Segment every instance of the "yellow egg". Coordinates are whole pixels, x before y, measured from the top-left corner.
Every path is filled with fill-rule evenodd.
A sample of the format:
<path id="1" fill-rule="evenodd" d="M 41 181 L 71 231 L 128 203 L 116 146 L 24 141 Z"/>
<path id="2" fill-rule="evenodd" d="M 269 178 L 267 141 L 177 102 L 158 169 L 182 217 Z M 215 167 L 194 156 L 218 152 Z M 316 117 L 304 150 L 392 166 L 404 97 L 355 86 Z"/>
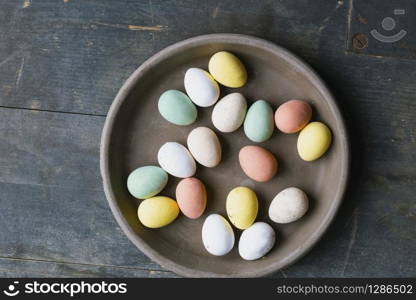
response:
<path id="1" fill-rule="evenodd" d="M 225 51 L 221 51 L 213 55 L 210 60 L 208 65 L 209 71 L 216 81 L 223 85 L 228 87 L 235 88 L 242 87 L 246 83 L 247 79 L 247 73 L 245 67 L 241 61 L 234 54 Z"/>
<path id="2" fill-rule="evenodd" d="M 331 143 L 332 138 L 330 129 L 324 124 L 320 122 L 312 122 L 307 125 L 300 133 L 298 137 L 297 146 L 298 151 L 299 155 L 303 160 L 308 161 L 312 161 L 317 159 L 321 157 L 328 149 Z"/>
<path id="3" fill-rule="evenodd" d="M 251 226 L 255 220 L 258 212 L 258 201 L 255 193 L 250 189 L 246 187 L 236 187 L 228 194 L 226 202 L 226 208 L 227 214 L 230 220 L 233 225 L 240 229 L 245 229 Z"/>
<path id="4" fill-rule="evenodd" d="M 141 223 L 145 226 L 151 228 L 159 228 L 165 226 L 169 224 L 175 220 L 179 213 L 179 208 L 176 201 L 168 197 L 160 196 L 149 198 L 141 202 L 138 209 L 138 217 Z"/>

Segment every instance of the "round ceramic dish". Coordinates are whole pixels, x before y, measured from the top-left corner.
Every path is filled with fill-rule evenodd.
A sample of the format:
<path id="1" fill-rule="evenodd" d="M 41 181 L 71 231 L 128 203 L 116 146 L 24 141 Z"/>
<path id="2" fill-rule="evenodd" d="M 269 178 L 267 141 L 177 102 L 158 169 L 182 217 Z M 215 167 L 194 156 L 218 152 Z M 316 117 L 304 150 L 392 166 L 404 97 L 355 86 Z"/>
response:
<path id="1" fill-rule="evenodd" d="M 323 234 L 333 219 L 341 202 L 346 185 L 349 161 L 349 149 L 344 123 L 333 97 L 317 74 L 298 58 L 288 51 L 267 41 L 249 36 L 232 34 L 213 34 L 192 38 L 167 47 L 146 61 L 132 74 L 119 91 L 109 111 L 102 134 L 100 163 L 106 197 L 117 221 L 130 240 L 143 252 L 162 266 L 181 275 L 193 277 L 253 277 L 266 275 L 288 266 L 307 252 Z M 169 123 L 159 115 L 157 105 L 159 96 L 167 89 L 176 89 L 184 91 L 183 80 L 185 72 L 190 66 L 206 69 L 211 55 L 222 50 L 233 52 L 242 60 L 248 71 L 248 82 L 243 88 L 235 89 L 221 87 L 221 97 L 232 91 L 242 92 L 250 102 L 260 99 L 267 100 L 276 109 L 278 105 L 290 99 L 305 99 L 313 106 L 313 120 L 323 121 L 331 128 L 333 135 L 332 145 L 327 153 L 315 162 L 304 162 L 298 157 L 296 145 L 297 134 L 283 134 L 276 129 L 271 139 L 264 143 L 258 144 L 273 152 L 279 161 L 278 175 L 268 183 L 256 183 L 248 179 L 239 167 L 238 153 L 242 146 L 255 144 L 245 137 L 242 128 L 233 133 L 224 134 L 217 131 L 223 150 L 222 162 L 216 168 L 208 168 L 198 165 L 196 176 L 205 183 L 208 195 L 207 209 L 202 217 L 196 220 L 189 219 L 182 215 L 170 225 L 159 229 L 148 229 L 141 225 L 137 217 L 137 208 L 140 201 L 129 195 L 126 186 L 127 175 L 135 168 L 146 165 L 157 165 L 157 152 L 161 145 L 168 141 L 176 141 L 185 144 L 188 133 L 195 127 L 206 126 L 214 129 L 211 120 L 212 107 L 198 109 L 198 120 L 190 126 L 177 126 Z M 206 216 L 214 212 L 226 216 L 225 199 L 230 189 L 243 184 L 254 189 L 259 199 L 259 214 L 256 221 L 264 221 L 273 226 L 277 234 L 277 244 L 264 258 L 254 261 L 244 261 L 238 254 L 238 242 L 241 231 L 235 228 L 236 244 L 231 253 L 222 257 L 211 256 L 204 248 L 201 238 L 201 228 Z M 311 207 L 307 214 L 299 221 L 289 224 L 275 224 L 268 217 L 267 210 L 271 201 L 278 192 L 289 186 L 299 187 L 309 195 Z M 168 184 L 161 194 L 175 198 L 175 188 L 179 180 L 170 176 Z"/>

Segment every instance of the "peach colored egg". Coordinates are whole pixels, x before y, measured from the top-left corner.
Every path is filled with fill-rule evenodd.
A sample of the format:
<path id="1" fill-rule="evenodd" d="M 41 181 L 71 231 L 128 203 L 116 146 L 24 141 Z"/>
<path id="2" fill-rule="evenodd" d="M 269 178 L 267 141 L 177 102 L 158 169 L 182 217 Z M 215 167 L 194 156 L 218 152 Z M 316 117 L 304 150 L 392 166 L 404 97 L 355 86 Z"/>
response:
<path id="1" fill-rule="evenodd" d="M 299 131 L 306 126 L 309 122 L 311 118 L 312 114 L 312 109 L 310 105 L 306 102 L 301 100 L 291 100 L 286 102 L 279 106 L 275 113 L 275 124 L 279 130 L 285 133 L 294 133 Z"/>
<path id="2" fill-rule="evenodd" d="M 269 151 L 261 147 L 257 146 L 245 146 L 240 150 L 239 155 L 239 159 L 240 165 L 245 174 L 252 179 L 259 182 L 264 182 L 268 181 L 273 178 L 276 173 L 278 169 L 278 163 L 274 155 Z"/>
<path id="3" fill-rule="evenodd" d="M 205 210 L 207 198 L 206 190 L 204 184 L 198 179 L 194 177 L 186 178 L 180 181 L 176 189 L 176 199 L 179 207 L 183 214 L 189 218 L 195 219 L 201 216 Z"/>

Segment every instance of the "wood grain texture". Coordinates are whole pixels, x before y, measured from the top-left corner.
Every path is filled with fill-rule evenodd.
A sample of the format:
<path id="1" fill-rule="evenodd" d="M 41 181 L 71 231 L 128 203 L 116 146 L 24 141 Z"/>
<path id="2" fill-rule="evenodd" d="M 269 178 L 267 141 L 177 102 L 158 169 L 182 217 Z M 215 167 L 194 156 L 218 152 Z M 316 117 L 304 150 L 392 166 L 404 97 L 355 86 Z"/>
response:
<path id="1" fill-rule="evenodd" d="M 291 50 L 306 60 L 326 81 L 334 93 L 346 119 L 352 143 L 352 172 L 350 185 L 338 216 L 323 239 L 301 261 L 271 277 L 370 276 L 413 277 L 416 273 L 413 257 L 416 250 L 416 207 L 414 201 L 416 190 L 416 121 L 414 117 L 416 111 L 415 60 L 359 55 L 347 52 L 349 1 L 202 1 L 67 1 L 32 1 L 24 8 L 24 1 L 0 0 L 0 138 L 0 276 L 173 276 L 139 252 L 126 238 L 113 219 L 102 191 L 98 162 L 100 136 L 105 114 L 123 81 L 148 57 L 169 44 L 195 35 L 217 32 L 245 33 L 265 38 Z"/>
<path id="2" fill-rule="evenodd" d="M 148 268 L 144 269 L 132 267 L 124 267 L 101 265 L 80 264 L 74 263 L 64 263 L 49 261 L 43 261 L 5 258 L 0 258 L 0 277 L 61 277 L 59 278 L 69 277 L 145 277 L 156 278 L 161 277 L 165 278 L 169 277 L 178 277 L 173 273 L 164 271 L 154 270 Z"/>

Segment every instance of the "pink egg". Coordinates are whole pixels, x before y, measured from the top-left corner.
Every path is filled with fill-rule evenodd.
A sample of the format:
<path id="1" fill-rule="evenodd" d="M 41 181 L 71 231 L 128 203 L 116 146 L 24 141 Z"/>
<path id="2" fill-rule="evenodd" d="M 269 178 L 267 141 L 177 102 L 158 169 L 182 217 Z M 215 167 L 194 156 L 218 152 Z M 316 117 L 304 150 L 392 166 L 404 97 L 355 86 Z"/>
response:
<path id="1" fill-rule="evenodd" d="M 190 178 L 186 178 L 180 181 L 176 189 L 176 199 L 179 207 L 183 214 L 189 218 L 194 219 L 200 217 L 203 213 L 206 207 L 207 197 L 206 190 L 204 184 L 197 178 L 192 177 Z"/>
<path id="2" fill-rule="evenodd" d="M 291 100 L 286 102 L 279 106 L 275 113 L 275 124 L 279 130 L 285 133 L 294 133 L 299 131 L 306 126 L 309 122 L 311 118 L 312 114 L 312 109 L 310 105 L 306 102 L 301 100 Z"/>
<path id="3" fill-rule="evenodd" d="M 259 182 L 264 182 L 268 181 L 274 177 L 277 172 L 278 168 L 278 163 L 275 157 L 272 153 L 265 149 L 261 147 L 257 146 L 245 146 L 240 150 L 239 155 L 239 159 L 240 165 L 245 174 L 252 179 Z"/>

